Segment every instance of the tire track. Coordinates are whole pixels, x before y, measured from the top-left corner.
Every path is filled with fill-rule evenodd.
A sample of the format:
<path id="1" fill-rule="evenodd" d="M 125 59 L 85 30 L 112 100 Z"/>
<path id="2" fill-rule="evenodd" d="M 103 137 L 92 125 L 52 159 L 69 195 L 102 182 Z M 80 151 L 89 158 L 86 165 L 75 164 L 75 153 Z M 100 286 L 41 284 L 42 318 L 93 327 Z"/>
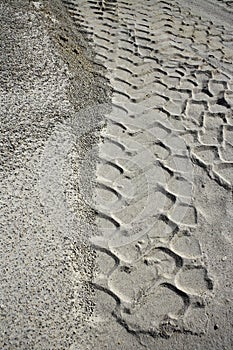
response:
<path id="1" fill-rule="evenodd" d="M 96 209 L 100 236 L 92 238 L 98 251 L 114 260 L 114 267 L 106 273 L 100 273 L 95 282 L 100 288 L 117 300 L 113 314 L 118 322 L 128 330 L 137 334 L 170 335 L 177 329 L 199 334 L 205 331 L 202 323 L 193 330 L 188 320 L 196 311 L 205 316 L 204 300 L 214 288 L 203 260 L 200 244 L 195 237 L 195 230 L 198 220 L 198 209 L 193 198 L 193 164 L 201 166 L 213 180 L 226 189 L 232 189 L 232 167 L 233 127 L 232 116 L 233 90 L 231 61 L 233 56 L 232 36 L 229 30 L 223 26 L 216 26 L 210 21 L 204 23 L 189 11 L 181 9 L 176 1 L 139 2 L 111 1 L 64 1 L 74 19 L 92 41 L 96 52 L 96 60 L 107 69 L 109 82 L 113 89 L 111 112 L 105 116 L 107 125 L 101 136 L 97 169 Z"/>

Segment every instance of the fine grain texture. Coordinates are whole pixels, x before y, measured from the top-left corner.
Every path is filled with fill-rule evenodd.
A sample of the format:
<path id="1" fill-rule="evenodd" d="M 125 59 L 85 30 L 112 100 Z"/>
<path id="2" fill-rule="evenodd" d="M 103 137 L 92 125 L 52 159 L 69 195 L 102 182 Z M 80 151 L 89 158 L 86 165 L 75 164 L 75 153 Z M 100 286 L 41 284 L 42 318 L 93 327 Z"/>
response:
<path id="1" fill-rule="evenodd" d="M 80 177 L 79 164 L 85 153 L 94 144 L 98 134 L 99 112 L 92 111 L 92 115 L 83 112 L 88 107 L 102 103 L 108 98 L 104 80 L 99 74 L 100 68 L 94 65 L 91 50 L 87 48 L 85 39 L 76 30 L 59 1 L 2 1 L 0 5 L 1 19 L 1 150 L 1 189 L 0 204 L 1 208 L 0 269 L 1 290 L 0 295 L 0 348 L 5 350 L 23 349 L 69 349 L 71 345 L 83 338 L 83 328 L 92 313 L 93 305 L 93 289 L 89 283 L 92 277 L 95 254 L 88 241 L 88 236 L 93 230 L 93 212 L 78 192 Z M 93 164 L 89 163 L 86 177 L 90 191 Z"/>

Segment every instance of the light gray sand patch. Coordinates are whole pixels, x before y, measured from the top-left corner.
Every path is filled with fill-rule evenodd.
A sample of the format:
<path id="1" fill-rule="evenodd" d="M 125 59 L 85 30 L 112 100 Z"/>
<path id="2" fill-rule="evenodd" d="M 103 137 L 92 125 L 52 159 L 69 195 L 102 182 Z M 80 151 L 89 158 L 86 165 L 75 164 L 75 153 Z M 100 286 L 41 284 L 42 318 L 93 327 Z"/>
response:
<path id="1" fill-rule="evenodd" d="M 127 349 L 131 348 L 132 333 L 146 348 L 191 348 L 205 349 L 220 348 L 231 349 L 229 308 L 224 306 L 217 322 L 218 309 L 222 305 L 223 285 L 221 286 L 223 262 L 220 253 L 210 249 L 218 242 L 222 242 L 224 252 L 229 256 L 228 239 L 222 238 L 220 221 L 216 223 L 215 237 L 211 232 L 211 216 L 223 212 L 226 232 L 231 228 L 230 199 L 232 195 L 232 161 L 223 157 L 231 157 L 225 130 L 232 126 L 232 111 L 230 102 L 232 74 L 231 16 L 224 10 L 205 3 L 202 7 L 181 1 L 109 2 L 81 1 L 82 7 L 75 1 L 64 1 L 77 24 L 83 24 L 96 51 L 96 57 L 105 68 L 113 90 L 112 99 L 112 111 L 106 115 L 107 126 L 102 133 L 102 141 L 99 146 L 99 163 L 97 167 L 97 187 L 94 206 L 97 210 L 97 222 L 100 233 L 94 239 L 99 255 L 99 273 L 96 277 L 96 288 L 105 293 L 107 299 L 112 298 L 112 302 L 106 302 L 106 309 L 97 320 L 95 334 L 108 330 L 112 314 L 111 326 L 113 330 L 117 321 L 128 333 L 128 340 L 124 333 L 121 339 Z M 105 342 L 106 347 L 117 348 L 117 338 L 112 334 Z M 216 200 L 205 208 L 200 205 L 201 201 L 205 202 L 207 194 Z M 100 338 L 92 344 L 101 348 Z M 229 280 L 229 268 L 224 275 Z M 164 337 L 172 338 L 165 342 Z M 227 204 L 221 202 L 224 197 Z"/>

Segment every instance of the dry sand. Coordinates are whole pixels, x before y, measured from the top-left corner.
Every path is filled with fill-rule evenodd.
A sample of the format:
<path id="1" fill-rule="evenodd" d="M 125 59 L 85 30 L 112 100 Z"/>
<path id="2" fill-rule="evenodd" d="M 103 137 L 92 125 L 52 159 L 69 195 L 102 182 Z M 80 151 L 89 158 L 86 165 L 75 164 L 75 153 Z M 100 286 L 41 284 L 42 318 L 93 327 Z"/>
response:
<path id="1" fill-rule="evenodd" d="M 4 224 L 2 266 L 3 275 L 2 308 L 3 349 L 146 349 L 208 349 L 232 349 L 232 257 L 233 107 L 233 7 L 231 1 L 172 0 L 168 1 L 65 1 L 10 2 L 2 8 L 5 35 L 3 100 L 6 110 L 2 117 L 4 136 L 3 193 L 2 200 Z M 16 51 L 16 63 L 12 57 L 13 47 Z M 20 59 L 26 49 L 25 60 Z M 17 42 L 22 50 L 15 49 Z"/>

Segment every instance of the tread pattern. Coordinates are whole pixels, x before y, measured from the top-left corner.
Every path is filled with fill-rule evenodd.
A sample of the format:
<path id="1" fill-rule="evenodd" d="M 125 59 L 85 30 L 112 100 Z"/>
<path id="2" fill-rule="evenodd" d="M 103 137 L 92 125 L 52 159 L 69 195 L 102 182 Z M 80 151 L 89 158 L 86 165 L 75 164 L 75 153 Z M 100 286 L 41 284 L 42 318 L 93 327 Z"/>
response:
<path id="1" fill-rule="evenodd" d="M 222 7 L 228 11 L 232 12 L 233 10 L 233 1 L 231 0 L 217 0 L 217 4 Z"/>
<path id="2" fill-rule="evenodd" d="M 109 82 L 113 89 L 111 112 L 105 116 L 107 125 L 101 136 L 102 140 L 99 147 L 99 162 L 97 168 L 96 209 L 100 235 L 94 239 L 100 262 L 108 260 L 96 278 L 95 286 L 115 299 L 114 317 L 128 330 L 137 334 L 147 333 L 153 336 L 160 335 L 169 336 L 177 329 L 199 334 L 205 331 L 205 298 L 214 287 L 204 263 L 199 241 L 195 238 L 195 230 L 198 220 L 198 210 L 193 199 L 193 164 L 203 168 L 211 179 L 227 189 L 232 189 L 233 159 L 233 120 L 232 116 L 233 96 L 233 71 L 231 66 L 233 55 L 233 38 L 230 28 L 215 25 L 210 21 L 203 23 L 200 18 L 180 8 L 176 1 L 86 1 L 64 1 L 74 20 L 89 37 L 94 45 L 97 61 L 107 69 Z M 193 329 L 189 321 L 193 316 L 201 321 Z"/>

